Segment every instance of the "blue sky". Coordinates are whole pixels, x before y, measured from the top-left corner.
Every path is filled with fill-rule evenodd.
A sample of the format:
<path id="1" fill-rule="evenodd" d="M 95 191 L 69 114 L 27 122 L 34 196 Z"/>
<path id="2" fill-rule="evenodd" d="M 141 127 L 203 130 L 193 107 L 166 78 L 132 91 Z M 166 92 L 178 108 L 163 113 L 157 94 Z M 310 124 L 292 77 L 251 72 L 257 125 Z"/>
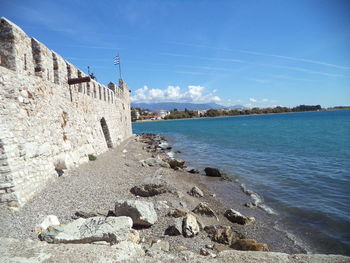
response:
<path id="1" fill-rule="evenodd" d="M 81 0 L 42 1 L 34 0 L 0 0 L 0 15 L 9 19 L 21 27 L 28 35 L 36 38 L 86 72 L 89 64 L 99 81 L 105 84 L 118 78 L 117 69 L 113 64 L 113 58 L 119 51 L 123 77 L 132 91 L 132 100 L 140 102 L 184 101 L 197 103 L 214 101 L 226 105 L 233 105 L 237 104 L 262 107 L 279 105 L 294 106 L 301 104 L 319 104 L 323 106 L 350 105 L 350 1 L 330 0 L 288 0 L 213 1 L 157 0 L 141 1 L 107 0 L 103 1 Z"/>

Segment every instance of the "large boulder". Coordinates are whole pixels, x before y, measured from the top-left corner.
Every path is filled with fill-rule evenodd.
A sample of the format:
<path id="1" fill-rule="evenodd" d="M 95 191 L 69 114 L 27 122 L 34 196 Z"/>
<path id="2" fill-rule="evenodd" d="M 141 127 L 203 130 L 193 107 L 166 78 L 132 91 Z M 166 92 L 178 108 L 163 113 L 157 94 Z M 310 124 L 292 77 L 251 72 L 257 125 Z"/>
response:
<path id="1" fill-rule="evenodd" d="M 230 210 L 226 210 L 226 211 L 224 214 L 225 217 L 231 221 L 231 222 L 240 224 L 244 225 L 249 224 L 255 221 L 255 218 L 253 217 L 248 217 L 243 215 L 239 212 L 233 209 L 228 209 Z"/>
<path id="2" fill-rule="evenodd" d="M 238 240 L 230 247 L 237 250 L 256 251 L 269 251 L 268 245 L 264 243 L 259 243 L 252 239 L 242 239 Z"/>
<path id="3" fill-rule="evenodd" d="M 129 232 L 133 224 L 131 217 L 122 216 L 120 217 L 93 217 L 86 219 L 80 218 L 72 222 L 65 225 L 51 226 L 40 234 L 40 239 L 48 242 L 49 243 L 90 243 L 98 241 L 105 241 L 112 244 L 127 240 L 129 235 Z"/>
<path id="4" fill-rule="evenodd" d="M 221 177 L 223 175 L 221 171 L 217 168 L 207 167 L 204 169 L 206 176 L 217 177 Z"/>
<path id="5" fill-rule="evenodd" d="M 134 225 L 137 226 L 148 227 L 152 225 L 156 222 L 158 218 L 153 203 L 145 201 L 131 200 L 118 200 L 115 204 L 115 212 L 116 216 L 127 216 L 132 218 L 133 222 Z"/>
<path id="6" fill-rule="evenodd" d="M 209 237 L 210 237 L 212 241 L 227 245 L 231 245 L 237 241 L 238 239 L 243 238 L 243 236 L 237 232 L 232 229 L 232 227 L 228 226 L 216 225 L 212 225 L 210 226 L 206 226 L 204 229 L 205 233 L 206 231 Z"/>
<path id="7" fill-rule="evenodd" d="M 198 197 L 203 197 L 204 195 L 201 189 L 196 186 L 195 186 L 187 193 L 192 196 L 196 197 L 200 198 Z"/>
<path id="8" fill-rule="evenodd" d="M 193 237 L 199 233 L 200 229 L 200 227 L 195 216 L 191 214 L 189 214 L 184 218 L 182 227 L 182 232 L 185 237 Z"/>
<path id="9" fill-rule="evenodd" d="M 161 183 L 157 184 L 158 183 L 151 183 L 147 184 L 144 184 L 132 187 L 130 191 L 135 195 L 144 197 L 148 197 L 157 195 L 169 192 L 172 192 L 170 188 L 165 184 Z"/>
<path id="10" fill-rule="evenodd" d="M 185 161 L 179 158 L 172 158 L 174 159 L 169 159 L 168 162 L 171 168 L 175 170 L 181 169 L 184 168 Z"/>

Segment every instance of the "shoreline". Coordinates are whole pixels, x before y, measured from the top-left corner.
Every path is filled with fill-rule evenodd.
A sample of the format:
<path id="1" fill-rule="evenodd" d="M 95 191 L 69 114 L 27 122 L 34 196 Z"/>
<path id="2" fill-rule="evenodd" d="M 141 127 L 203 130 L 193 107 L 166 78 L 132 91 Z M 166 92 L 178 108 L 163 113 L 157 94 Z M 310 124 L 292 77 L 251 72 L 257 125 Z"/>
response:
<path id="1" fill-rule="evenodd" d="M 138 120 L 131 123 L 135 123 L 154 122 L 172 121 L 181 120 L 188 120 L 207 119 L 223 118 L 228 117 L 241 117 L 248 116 L 271 115 L 288 114 L 299 113 L 316 112 L 333 111 L 337 111 L 350 110 L 350 109 L 330 109 L 332 110 L 327 110 L 311 111 L 293 112 L 289 112 L 271 113 L 251 114 L 234 115 L 228 116 L 224 116 L 208 117 L 204 117 L 186 118 L 174 119 L 170 119 L 164 120 L 166 119 L 156 120 Z"/>
<path id="2" fill-rule="evenodd" d="M 116 148 L 98 156 L 96 161 L 91 161 L 69 171 L 54 180 L 38 195 L 18 211 L 7 209 L 0 209 L 0 236 L 5 244 L 5 252 L 15 256 L 22 252 L 22 249 L 6 251 L 6 244 L 16 242 L 23 245 L 26 239 L 32 239 L 29 243 L 38 247 L 68 247 L 72 251 L 82 246 L 86 246 L 97 251 L 112 248 L 109 244 L 86 244 L 82 245 L 70 244 L 47 245 L 44 241 L 38 241 L 38 233 L 33 230 L 45 215 L 56 215 L 63 226 L 75 220 L 74 216 L 77 211 L 93 212 L 103 214 L 108 218 L 110 211 L 114 209 L 114 202 L 121 199 L 140 200 L 153 203 L 158 216 L 158 221 L 152 226 L 148 228 L 134 228 L 140 238 L 133 244 L 146 253 L 136 262 L 168 262 L 169 256 L 183 258 L 184 255 L 194 255 L 197 261 L 189 262 L 231 262 L 235 260 L 247 262 L 260 262 L 270 257 L 270 262 L 274 262 L 276 253 L 243 251 L 233 250 L 230 245 L 214 242 L 203 229 L 193 237 L 185 237 L 181 235 L 173 236 L 168 235 L 164 232 L 174 219 L 170 214 L 176 211 L 187 214 L 193 214 L 193 210 L 199 203 L 204 202 L 214 211 L 216 217 L 195 214 L 203 226 L 229 226 L 240 235 L 267 244 L 269 251 L 293 254 L 306 253 L 304 249 L 299 247 L 290 239 L 271 227 L 271 217 L 262 210 L 246 208 L 242 205 L 251 199 L 236 185 L 222 181 L 218 178 L 206 177 L 199 174 L 193 174 L 181 169 L 175 170 L 168 167 L 162 167 L 163 163 L 159 161 L 160 166 L 156 165 L 143 165 L 145 162 L 166 159 L 166 152 L 157 150 L 159 143 L 148 142 L 140 136 L 134 136 Z M 163 184 L 171 190 L 167 192 L 147 197 L 137 196 L 131 193 L 132 188 L 144 183 Z M 247 216 L 255 216 L 255 222 L 247 225 L 241 225 L 230 221 L 224 216 L 225 210 L 233 208 Z M 235 201 L 227 205 L 222 202 L 219 190 L 215 196 L 215 187 L 229 186 L 228 190 Z M 187 194 L 195 186 L 199 187 L 204 193 L 204 197 L 197 197 Z M 152 246 L 159 243 L 168 244 L 168 248 L 164 250 L 157 250 Z M 297 255 L 297 258 L 305 258 L 304 262 L 312 262 L 314 255 Z M 347 257 L 337 256 L 338 262 L 347 262 Z M 325 262 L 334 262 L 333 258 L 324 255 Z M 290 257 L 286 254 L 281 254 L 284 258 Z M 204 251 L 208 251 L 207 256 L 203 256 Z M 263 218 L 258 214 L 266 214 Z M 154 257 L 162 257 L 157 261 Z M 83 259 L 80 254 L 78 261 Z M 233 191 L 238 194 L 232 196 Z"/>

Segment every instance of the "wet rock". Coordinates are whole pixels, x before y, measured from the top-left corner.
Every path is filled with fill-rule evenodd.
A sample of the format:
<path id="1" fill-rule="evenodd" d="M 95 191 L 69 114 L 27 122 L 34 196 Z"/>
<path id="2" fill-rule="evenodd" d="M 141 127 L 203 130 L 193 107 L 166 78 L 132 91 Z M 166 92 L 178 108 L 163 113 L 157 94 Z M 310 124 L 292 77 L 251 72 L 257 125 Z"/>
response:
<path id="1" fill-rule="evenodd" d="M 44 218 L 42 222 L 40 224 L 36 225 L 35 230 L 37 232 L 41 232 L 45 230 L 49 227 L 52 226 L 59 225 L 60 223 L 57 217 L 58 216 L 52 215 L 48 215 L 48 216 Z"/>
<path id="2" fill-rule="evenodd" d="M 154 207 L 153 203 L 145 201 L 131 200 L 118 200 L 115 204 L 115 214 L 118 216 L 127 216 L 132 218 L 134 226 L 148 227 L 154 224 L 157 220 L 157 214 L 154 208 Z"/>
<path id="3" fill-rule="evenodd" d="M 184 218 L 182 232 L 185 237 L 193 237 L 199 233 L 200 229 L 200 227 L 195 216 L 191 214 L 189 214 Z"/>
<path id="4" fill-rule="evenodd" d="M 186 167 L 186 171 L 189 173 L 194 174 L 198 174 L 201 172 L 199 170 L 191 167 L 187 168 Z"/>
<path id="5" fill-rule="evenodd" d="M 206 175 L 207 176 L 216 177 L 220 177 L 222 176 L 222 172 L 217 168 L 206 167 L 204 170 Z"/>
<path id="6" fill-rule="evenodd" d="M 151 249 L 155 250 L 159 250 L 167 252 L 169 252 L 170 246 L 168 241 L 158 240 L 156 242 L 151 245 Z"/>
<path id="7" fill-rule="evenodd" d="M 171 192 L 170 188 L 165 184 L 159 183 L 161 184 L 151 183 L 149 184 L 143 184 L 138 186 L 134 186 L 130 191 L 135 195 L 143 197 L 148 197 L 157 195 L 169 192 Z"/>
<path id="8" fill-rule="evenodd" d="M 167 215 L 173 217 L 177 218 L 180 217 L 185 217 L 188 213 L 189 211 L 186 209 L 177 208 L 173 210 L 168 213 Z"/>
<path id="9" fill-rule="evenodd" d="M 193 212 L 197 214 L 204 215 L 212 217 L 216 217 L 218 221 L 218 219 L 216 215 L 213 210 L 209 207 L 207 203 L 203 202 L 202 202 L 196 206 L 192 211 Z"/>
<path id="10" fill-rule="evenodd" d="M 195 186 L 196 187 L 194 187 L 187 193 L 190 195 L 196 197 L 203 197 L 204 195 L 201 189 Z"/>
<path id="11" fill-rule="evenodd" d="M 49 243 L 90 243 L 98 241 L 105 241 L 111 244 L 114 244 L 128 239 L 129 231 L 131 228 L 133 223 L 130 217 L 123 216 L 119 217 L 93 217 L 86 219 L 80 218 L 72 222 L 65 225 L 52 226 L 40 234 L 40 239 Z"/>
<path id="12" fill-rule="evenodd" d="M 213 225 L 209 226 L 205 226 L 204 231 L 208 233 L 208 235 L 211 239 L 213 241 L 224 244 L 229 245 L 231 245 L 238 240 L 243 237 L 242 235 L 232 229 L 232 227 L 228 226 L 216 225 Z"/>
<path id="13" fill-rule="evenodd" d="M 168 162 L 171 168 L 175 170 L 176 170 L 184 168 L 185 161 L 179 158 L 175 158 L 173 159 L 169 159 Z"/>
<path id="14" fill-rule="evenodd" d="M 230 247 L 237 250 L 256 251 L 269 251 L 268 246 L 267 244 L 263 243 L 259 243 L 252 239 L 241 239 L 237 241 Z"/>
<path id="15" fill-rule="evenodd" d="M 181 218 L 176 218 L 175 220 L 174 218 L 173 224 L 168 227 L 165 231 L 165 234 L 171 236 L 175 236 L 182 235 L 183 225 L 183 219 Z"/>
<path id="16" fill-rule="evenodd" d="M 231 222 L 240 224 L 244 225 L 249 224 L 255 221 L 255 218 L 253 217 L 248 217 L 243 215 L 239 212 L 235 210 L 231 209 L 228 209 L 224 214 L 225 217 L 231 221 Z"/>

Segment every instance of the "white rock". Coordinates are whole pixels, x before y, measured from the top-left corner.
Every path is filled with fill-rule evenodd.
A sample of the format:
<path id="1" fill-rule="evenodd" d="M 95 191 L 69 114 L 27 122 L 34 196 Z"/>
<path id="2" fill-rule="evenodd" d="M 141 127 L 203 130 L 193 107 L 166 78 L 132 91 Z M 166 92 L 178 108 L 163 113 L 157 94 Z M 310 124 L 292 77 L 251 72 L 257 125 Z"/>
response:
<path id="1" fill-rule="evenodd" d="M 50 226 L 52 226 L 59 225 L 60 223 L 57 217 L 58 216 L 52 215 L 48 215 L 48 216 L 44 218 L 44 219 L 40 224 L 36 225 L 35 230 L 37 232 L 41 232 L 45 230 Z"/>
<path id="2" fill-rule="evenodd" d="M 190 214 L 188 214 L 185 218 L 183 222 L 183 235 L 186 237 L 193 237 L 199 233 L 200 229 L 199 225 L 195 216 Z"/>
<path id="3" fill-rule="evenodd" d="M 148 227 L 152 225 L 156 222 L 158 218 L 153 203 L 145 201 L 131 200 L 118 200 L 115 204 L 115 214 L 118 216 L 127 216 L 132 218 L 134 225 L 145 226 L 143 227 Z"/>
<path id="4" fill-rule="evenodd" d="M 114 244 L 119 242 L 128 240 L 129 236 L 129 232 L 133 223 L 132 218 L 123 216 L 121 217 L 93 217 L 85 219 L 81 218 L 65 225 L 56 226 L 52 226 L 41 233 L 40 238 L 50 243 L 90 243 L 98 241 L 105 241 Z"/>

